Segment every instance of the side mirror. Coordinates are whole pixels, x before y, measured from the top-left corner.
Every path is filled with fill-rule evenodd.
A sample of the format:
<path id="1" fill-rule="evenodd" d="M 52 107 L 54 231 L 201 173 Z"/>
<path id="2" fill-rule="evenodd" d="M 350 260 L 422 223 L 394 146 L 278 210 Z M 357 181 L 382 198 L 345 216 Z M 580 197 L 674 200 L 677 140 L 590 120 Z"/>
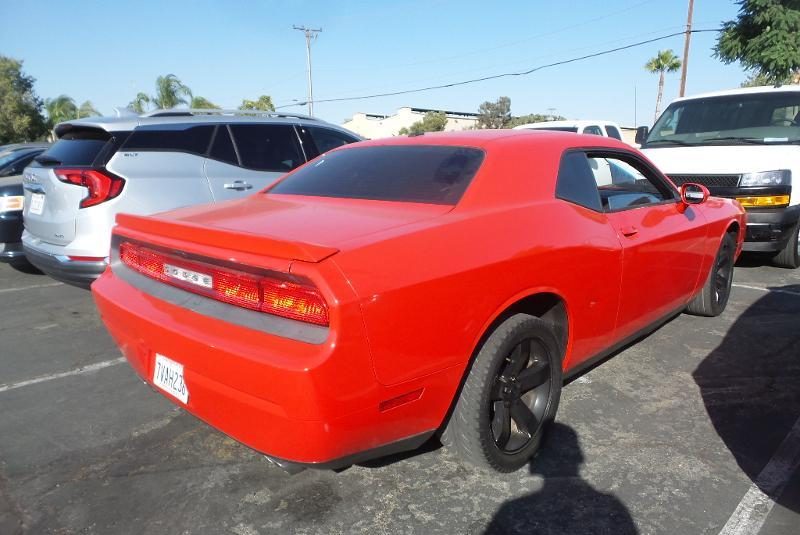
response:
<path id="1" fill-rule="evenodd" d="M 641 126 L 636 129 L 635 140 L 636 143 L 641 145 L 646 140 L 649 133 L 649 128 L 646 126 Z"/>
<path id="2" fill-rule="evenodd" d="M 701 204 L 705 202 L 711 194 L 705 186 L 694 183 L 685 183 L 680 188 L 680 194 L 681 200 L 684 204 L 689 205 Z"/>

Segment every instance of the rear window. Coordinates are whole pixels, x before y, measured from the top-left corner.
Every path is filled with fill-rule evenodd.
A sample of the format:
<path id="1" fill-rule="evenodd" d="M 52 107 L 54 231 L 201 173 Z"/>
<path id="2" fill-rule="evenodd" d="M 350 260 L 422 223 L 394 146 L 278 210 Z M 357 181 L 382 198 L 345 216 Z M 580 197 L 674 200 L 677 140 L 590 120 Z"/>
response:
<path id="1" fill-rule="evenodd" d="M 243 166 L 254 170 L 284 172 L 294 169 L 305 162 L 294 127 L 290 125 L 248 124 L 237 124 L 230 127 Z"/>
<path id="2" fill-rule="evenodd" d="M 157 128 L 149 127 L 139 128 L 134 131 L 123 146 L 123 150 L 142 150 L 161 151 L 184 152 L 201 155 L 205 155 L 210 144 L 214 126 L 210 125 L 193 126 L 189 127 L 185 125 L 162 125 Z"/>
<path id="3" fill-rule="evenodd" d="M 408 202 L 440 204 L 456 204 L 459 200 L 479 168 L 484 158 L 483 151 L 473 148 L 446 146 L 385 146 L 355 147 L 326 154 L 277 183 L 268 193 Z"/>
<path id="4" fill-rule="evenodd" d="M 112 138 L 110 133 L 100 129 L 77 128 L 67 132 L 46 151 L 34 160 L 43 166 L 53 166 L 57 165 L 72 166 L 91 166 Z"/>

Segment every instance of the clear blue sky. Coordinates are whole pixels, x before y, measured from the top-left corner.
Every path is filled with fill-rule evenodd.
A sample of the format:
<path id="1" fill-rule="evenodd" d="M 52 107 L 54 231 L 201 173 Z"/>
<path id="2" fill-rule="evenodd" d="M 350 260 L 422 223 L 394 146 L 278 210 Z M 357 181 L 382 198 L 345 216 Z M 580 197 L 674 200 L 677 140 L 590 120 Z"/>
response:
<path id="1" fill-rule="evenodd" d="M 25 71 L 36 78 L 36 91 L 43 99 L 65 93 L 79 102 L 89 99 L 101 111 L 110 114 L 114 106 L 125 106 L 139 90 L 152 93 L 156 76 L 173 72 L 198 95 L 224 107 L 235 107 L 244 99 L 268 93 L 277 106 L 306 98 L 305 49 L 303 34 L 292 29 L 293 24 L 324 28 L 313 48 L 315 99 L 351 96 L 433 85 L 532 67 L 683 30 L 688 0 L 602 0 L 493 2 L 465 0 L 408 0 L 396 2 L 373 0 L 228 0 L 160 0 L 114 1 L 0 0 L 0 53 L 23 60 Z M 407 95 L 357 101 L 316 104 L 315 115 L 338 124 L 355 112 L 391 113 L 401 105 L 474 112 L 481 102 L 509 95 L 514 115 L 554 110 L 568 118 L 607 118 L 626 125 L 641 124 L 652 122 L 658 76 L 647 73 L 642 67 L 659 49 L 670 48 L 682 55 L 683 36 L 525 76 Z M 738 86 L 746 76 L 738 65 L 724 65 L 711 56 L 716 34 L 693 34 L 687 88 L 687 94 Z M 738 6 L 729 0 L 695 0 L 694 28 L 715 28 L 736 15 Z M 667 75 L 665 101 L 678 95 L 679 75 Z M 286 109 L 305 113 L 305 106 Z"/>

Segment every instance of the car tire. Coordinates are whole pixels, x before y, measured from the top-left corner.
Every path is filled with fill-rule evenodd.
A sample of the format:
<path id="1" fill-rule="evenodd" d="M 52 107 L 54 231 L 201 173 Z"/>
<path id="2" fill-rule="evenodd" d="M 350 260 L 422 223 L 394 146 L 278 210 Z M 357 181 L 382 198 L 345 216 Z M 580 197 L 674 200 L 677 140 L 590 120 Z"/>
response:
<path id="1" fill-rule="evenodd" d="M 800 222 L 798 222 L 791 233 L 788 241 L 784 248 L 773 257 L 773 262 L 776 266 L 781 267 L 794 269 L 795 268 L 800 267 Z"/>
<path id="2" fill-rule="evenodd" d="M 730 295 L 733 278 L 736 244 L 736 240 L 733 234 L 728 231 L 724 236 L 708 276 L 701 290 L 692 300 L 687 307 L 686 312 L 693 315 L 712 317 L 720 315 L 726 307 Z"/>
<path id="3" fill-rule="evenodd" d="M 493 330 L 480 348 L 442 435 L 442 441 L 450 450 L 455 450 L 462 459 L 478 467 L 503 472 L 511 472 L 525 465 L 537 452 L 547 428 L 555 417 L 562 387 L 562 354 L 550 324 L 539 318 L 525 314 L 515 314 L 505 320 Z"/>

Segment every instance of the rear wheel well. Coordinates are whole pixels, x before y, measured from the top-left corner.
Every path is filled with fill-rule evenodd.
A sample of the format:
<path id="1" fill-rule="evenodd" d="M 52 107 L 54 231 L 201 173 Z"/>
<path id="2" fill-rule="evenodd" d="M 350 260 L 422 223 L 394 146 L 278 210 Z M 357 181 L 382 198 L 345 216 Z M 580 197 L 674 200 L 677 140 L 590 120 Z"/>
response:
<path id="1" fill-rule="evenodd" d="M 740 230 L 740 226 L 738 222 L 734 220 L 729 226 L 726 231 L 726 233 L 729 233 L 734 235 L 734 237 L 738 237 Z"/>
<path id="2" fill-rule="evenodd" d="M 556 339 L 558 340 L 562 359 L 566 352 L 569 333 L 569 322 L 565 303 L 561 297 L 552 293 L 538 293 L 523 298 L 508 307 L 493 323 L 484 335 L 484 339 L 501 323 L 510 316 L 520 313 L 538 317 L 552 325 Z"/>

